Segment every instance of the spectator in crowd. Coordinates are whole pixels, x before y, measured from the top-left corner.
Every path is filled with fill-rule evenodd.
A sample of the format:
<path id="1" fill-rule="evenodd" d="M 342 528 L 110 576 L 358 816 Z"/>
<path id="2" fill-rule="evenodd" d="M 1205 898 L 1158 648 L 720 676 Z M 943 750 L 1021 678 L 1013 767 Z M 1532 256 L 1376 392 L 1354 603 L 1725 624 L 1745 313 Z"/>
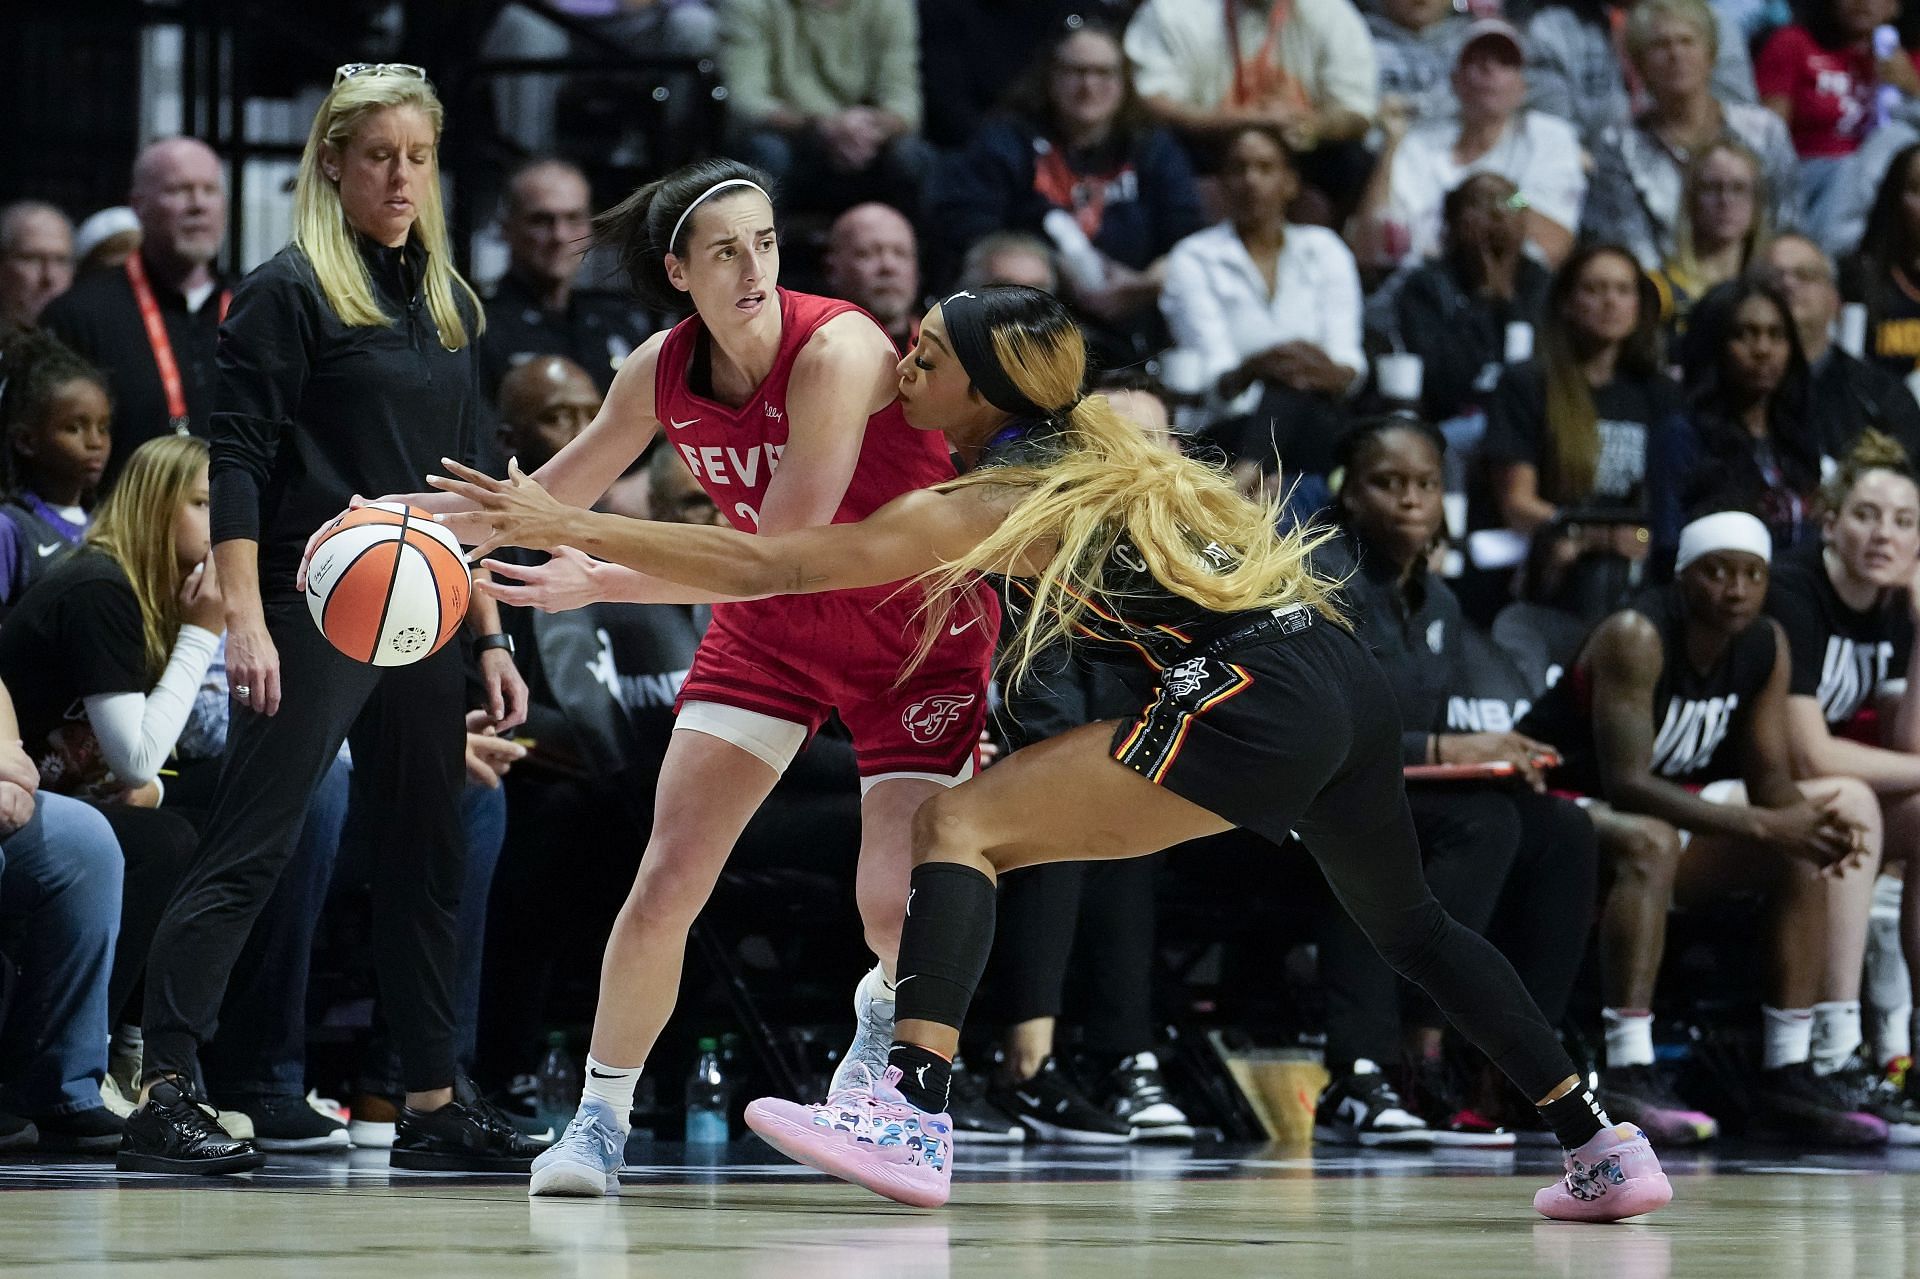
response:
<path id="1" fill-rule="evenodd" d="M 1755 70 L 1762 101 L 1788 124 L 1795 149 L 1802 160 L 1802 179 L 1810 202 L 1817 202 L 1846 157 L 1854 153 L 1877 122 L 1876 89 L 1884 81 L 1910 97 L 1920 94 L 1920 76 L 1907 52 L 1897 50 L 1887 59 L 1876 59 L 1873 48 L 1874 29 L 1893 20 L 1899 12 L 1899 0 L 1810 0 L 1797 7 L 1802 20 L 1775 31 L 1762 48 Z"/>
<path id="2" fill-rule="evenodd" d="M 1379 118 L 1383 125 L 1398 119 L 1414 124 L 1453 118 L 1459 106 L 1449 78 L 1470 22 L 1457 14 L 1449 0 L 1380 0 L 1363 13 L 1373 42 L 1378 66 Z"/>
<path id="3" fill-rule="evenodd" d="M 0 609 L 13 603 L 26 588 L 48 572 L 58 553 L 77 542 L 90 523 L 93 501 L 110 454 L 112 409 L 102 374 L 45 332 L 21 329 L 0 342 L 0 374 L 7 382 L 0 400 L 0 438 L 5 455 L 4 497 L 0 497 Z"/>
<path id="4" fill-rule="evenodd" d="M 1877 795 L 1888 840 L 1887 857 L 1904 860 L 1911 878 L 1920 795 L 1920 688 L 1911 671 L 1916 596 L 1910 589 L 1920 548 L 1920 496 L 1908 456 L 1893 439 L 1875 432 L 1862 437 L 1823 489 L 1822 539 L 1790 553 L 1772 579 L 1766 606 L 1785 634 L 1792 667 L 1786 709 L 1796 776 L 1849 776 L 1865 782 Z M 1813 1065 L 1823 1073 L 1843 1072 L 1868 1098 L 1867 1110 L 1887 1123 L 1892 1144 L 1920 1145 L 1920 1076 L 1910 1076 L 1904 1092 L 1878 1067 L 1911 1051 L 1911 1028 L 1898 1009 L 1877 1009 L 1883 1016 L 1870 1046 L 1863 1035 L 1857 988 L 1834 995 L 1839 1007 L 1825 1006 L 1828 1033 L 1813 1044 Z M 1848 930 L 1868 925 L 1850 908 L 1837 917 L 1827 947 L 1836 968 L 1847 963 L 1866 943 Z M 1920 938 L 1920 891 L 1902 895 L 1903 935 Z"/>
<path id="5" fill-rule="evenodd" d="M 1540 526 L 1532 537 L 1512 589 L 1512 600 L 1500 608 L 1491 625 L 1491 639 L 1514 665 L 1534 699 L 1558 682 L 1572 662 L 1591 629 L 1614 608 L 1618 600 L 1581 589 L 1586 584 L 1574 566 L 1591 553 L 1588 536 L 1579 525 L 1558 521 Z"/>
<path id="6" fill-rule="evenodd" d="M 1851 777 L 1794 781 L 1786 710 L 1791 660 L 1778 627 L 1760 613 L 1768 582 L 1770 536 L 1754 516 L 1722 511 L 1695 521 L 1682 533 L 1676 580 L 1609 617 L 1590 635 L 1573 666 L 1523 720 L 1519 730 L 1555 746 L 1563 762 L 1549 774 L 1551 786 L 1586 797 L 1611 882 L 1602 903 L 1599 933 L 1606 1065 L 1597 1094 L 1608 1111 L 1672 1145 L 1709 1140 L 1718 1134 L 1717 1121 L 1680 1099 L 1654 1055 L 1652 1009 L 1670 907 L 1721 903 L 1735 893 L 1762 892 L 1772 908 L 1763 949 L 1773 957 L 1762 1014 L 1762 1068 L 1751 1087 L 1754 1123 L 1796 1140 L 1838 1145 L 1882 1145 L 1888 1132 L 1838 1080 L 1816 1075 L 1809 1062 L 1818 1000 L 1838 990 L 1857 989 L 1862 953 L 1836 964 L 1825 944 L 1832 921 L 1857 912 L 1860 938 L 1881 850 L 1881 822 L 1871 790 Z"/>
<path id="7" fill-rule="evenodd" d="M 1746 146 L 1731 139 L 1721 139 L 1699 152 L 1688 166 L 1679 213 L 1674 224 L 1673 249 L 1651 276 L 1659 297 L 1661 319 L 1673 336 L 1684 335 L 1693 304 L 1716 286 L 1730 281 L 1747 269 L 1770 238 L 1765 181 L 1758 158 Z"/>
<path id="8" fill-rule="evenodd" d="M 1137 89 L 1149 110 L 1173 128 L 1200 142 L 1218 142 L 1255 123 L 1275 127 L 1300 158 L 1303 177 L 1332 203 L 1332 225 L 1341 224 L 1362 191 L 1373 161 L 1362 142 L 1378 112 L 1377 70 L 1372 40 L 1351 0 L 1230 0 L 1224 5 L 1179 0 L 1145 0 L 1127 26 L 1124 43 Z"/>
<path id="9" fill-rule="evenodd" d="M 1093 338 L 1112 364 L 1129 362 L 1161 346 L 1156 305 L 1164 278 L 1166 255 L 1175 243 L 1204 226 L 1200 197 L 1184 151 L 1168 132 L 1155 126 L 1135 91 L 1119 39 L 1110 28 L 1085 23 L 1058 38 L 1009 95 L 1007 117 L 987 123 L 961 157 L 941 168 L 931 199 L 933 221 L 957 244 L 967 245 L 995 231 L 1012 229 L 1053 236 L 1067 265 L 1068 299 L 1093 321 Z"/>
<path id="10" fill-rule="evenodd" d="M 147 964 L 148 949 L 163 910 L 195 849 L 195 832 L 187 819 L 160 805 L 165 794 L 158 778 L 180 735 L 222 631 L 222 598 L 208 560 L 207 446 L 197 438 L 163 437 L 139 448 L 76 552 L 65 556 L 11 612 L 0 632 L 0 679 L 15 693 L 22 740 L 36 764 L 43 790 L 88 800 L 105 815 L 126 856 L 123 910 L 110 983 L 107 1014 L 117 1017 Z"/>
<path id="11" fill-rule="evenodd" d="M 787 187 L 792 204 L 835 212 L 867 199 L 917 211 L 930 150 L 919 135 L 922 120 L 918 19 L 915 0 L 720 0 L 720 66 L 729 91 L 735 154 Z"/>
<path id="12" fill-rule="evenodd" d="M 963 261 L 957 287 L 966 289 L 997 285 L 1015 285 L 1035 288 L 1051 294 L 1059 294 L 1059 280 L 1052 250 L 1047 242 L 1027 232 L 1003 231 L 991 233 L 974 242 Z"/>
<path id="13" fill-rule="evenodd" d="M 75 250 L 72 224 L 58 208 L 45 202 L 26 200 L 0 207 L 0 337 L 13 328 L 35 325 L 47 304 L 69 289 L 74 277 Z"/>
<path id="14" fill-rule="evenodd" d="M 1841 263 L 1841 292 L 1846 301 L 1864 304 L 1868 321 L 1864 357 L 1913 388 L 1913 374 L 1920 369 L 1920 141 L 1901 149 L 1890 161 L 1872 204 L 1858 251 Z"/>
<path id="15" fill-rule="evenodd" d="M 119 447 L 109 465 L 106 482 L 110 484 L 121 462 L 149 438 L 190 431 L 206 437 L 211 410 L 215 338 L 230 295 L 212 266 L 227 229 L 227 193 L 221 160 L 205 143 L 180 136 L 152 143 L 140 152 L 134 167 L 129 201 L 142 226 L 142 245 L 120 271 L 98 271 L 84 277 L 43 313 L 43 325 L 108 375 Z"/>
<path id="16" fill-rule="evenodd" d="M 1022 76 L 1061 32 L 1088 23 L 1107 23 L 1117 29 L 1133 6 L 1128 0 L 966 0 L 919 0 L 925 138 L 944 152 L 958 152 L 968 147 L 988 119 L 1000 110 L 1009 81 Z"/>
<path id="17" fill-rule="evenodd" d="M 142 230 L 138 215 L 129 206 L 113 206 L 93 213 L 81 223 L 74 236 L 75 274 L 87 274 L 100 269 L 121 268 L 127 259 L 139 250 L 142 240 Z"/>
<path id="18" fill-rule="evenodd" d="M 1468 731 L 1449 719 L 1452 697 L 1465 691 L 1467 624 L 1447 583 L 1427 568 L 1427 556 L 1441 532 L 1444 439 L 1435 428 L 1410 414 L 1364 422 L 1341 441 L 1340 536 L 1321 551 L 1326 573 L 1343 583 L 1349 614 L 1393 684 L 1403 729 L 1403 760 L 1407 765 L 1504 763 L 1519 771 L 1522 783 L 1411 783 L 1407 792 L 1430 889 L 1452 917 L 1501 946 L 1551 1025 L 1562 1018 L 1584 950 L 1566 940 L 1588 936 L 1597 887 L 1593 826 L 1574 804 L 1539 791 L 1539 766 L 1547 748 L 1512 731 Z M 1371 1064 L 1386 1064 L 1402 1083 L 1409 1110 L 1441 1145 L 1513 1145 L 1515 1136 L 1472 1107 L 1442 1055 L 1442 1017 L 1428 999 L 1414 999 L 1401 1017 L 1396 978 L 1344 912 L 1330 912 L 1321 933 L 1322 973 L 1329 999 L 1327 1065 L 1333 1077 L 1316 1114 L 1316 1138 L 1361 1145 L 1390 1109 Z M 1363 1122 L 1339 1103 L 1356 1092 L 1368 1096 Z M 1407 1071 L 1391 1069 L 1400 1060 L 1404 1021 Z"/>
<path id="19" fill-rule="evenodd" d="M 829 230 L 825 264 L 830 295 L 857 304 L 874 316 L 901 352 L 909 351 L 917 342 L 919 320 L 923 312 L 917 239 L 912 224 L 898 210 L 884 204 L 870 202 L 850 208 L 836 219 Z"/>
<path id="20" fill-rule="evenodd" d="M 1495 172 L 1513 181 L 1523 202 L 1527 242 L 1551 267 L 1570 251 L 1587 185 L 1579 139 L 1565 120 L 1525 108 L 1525 59 L 1518 31 L 1503 21 L 1485 19 L 1469 27 L 1455 60 L 1451 82 L 1459 107 L 1457 119 L 1428 121 L 1402 133 L 1402 124 L 1391 120 L 1385 129 L 1386 143 L 1361 211 L 1360 235 L 1375 240 L 1360 255 L 1372 265 L 1395 265 L 1432 256 L 1439 247 L 1442 202 L 1473 172 Z"/>
<path id="21" fill-rule="evenodd" d="M 1361 289 L 1353 255 L 1338 235 L 1322 227 L 1290 224 L 1286 213 L 1298 188 L 1298 175 L 1280 126 L 1249 126 L 1230 136 L 1221 173 L 1221 194 L 1227 219 L 1180 242 L 1170 255 L 1161 305 L 1178 347 L 1194 353 L 1212 399 L 1230 418 L 1218 428 L 1240 462 L 1279 456 L 1291 473 L 1323 475 L 1331 469 L 1333 445 L 1345 422 L 1345 399 L 1363 381 L 1368 366 L 1361 339 Z"/>
<path id="22" fill-rule="evenodd" d="M 0 1014 L 0 1150 L 30 1149 L 58 1153 L 104 1153 L 117 1149 L 124 1125 L 102 1103 L 101 1084 L 106 1072 L 109 977 L 121 913 L 122 874 L 120 849 L 104 816 L 73 797 L 39 792 L 38 767 L 21 744 L 21 730 L 5 686 L 0 684 L 0 945 L 16 976 Z"/>
<path id="23" fill-rule="evenodd" d="M 1789 305 L 1779 290 L 1764 282 L 1741 280 L 1714 292 L 1695 309 L 1683 368 L 1690 428 L 1671 435 L 1657 458 L 1653 542 L 1662 557 L 1676 547 L 1684 512 L 1701 509 L 1741 509 L 1756 513 L 1772 535 L 1776 553 L 1816 536 L 1813 507 L 1821 474 L 1817 438 L 1807 417 L 1819 409 L 1807 401 L 1807 367 Z"/>
<path id="24" fill-rule="evenodd" d="M 1646 90 L 1615 32 L 1627 23 L 1636 0 L 1614 5 L 1606 0 L 1548 0 L 1534 14 L 1527 26 L 1531 107 L 1569 120 L 1591 146 L 1606 128 L 1630 121 L 1648 105 Z M 1745 40 L 1715 7 L 1711 95 L 1721 103 L 1756 103 L 1753 71 Z"/>
<path id="25" fill-rule="evenodd" d="M 539 355 L 513 368 L 503 380 L 498 399 L 502 455 L 517 459 L 522 470 L 537 469 L 586 428 L 600 409 L 603 396 L 586 370 L 562 355 Z"/>
<path id="26" fill-rule="evenodd" d="M 1626 251 L 1606 245 L 1579 249 L 1554 275 L 1538 332 L 1538 357 L 1506 370 L 1493 396 L 1482 453 L 1494 507 L 1493 518 L 1476 516 L 1478 527 L 1503 526 L 1527 535 L 1563 516 L 1576 520 L 1588 513 L 1634 516 L 1646 511 L 1649 455 L 1658 450 L 1661 436 L 1683 427 L 1679 393 L 1659 367 L 1656 308 L 1651 287 Z M 1592 549 L 1638 559 L 1646 548 L 1631 523 L 1597 525 Z"/>
<path id="27" fill-rule="evenodd" d="M 1847 455 L 1865 430 L 1873 428 L 1891 437 L 1907 451 L 1909 458 L 1920 458 L 1920 409 L 1906 385 L 1875 363 L 1859 359 L 1833 341 L 1841 307 L 1834 264 L 1810 238 L 1790 232 L 1773 239 L 1753 267 L 1786 296 L 1809 369 L 1809 424 L 1815 433 L 1824 472 Z"/>
<path id="28" fill-rule="evenodd" d="M 1800 221 L 1798 163 L 1785 127 L 1777 116 L 1757 104 L 1719 100 L 1710 81 L 1719 24 L 1705 0 L 1640 0 L 1626 21 L 1627 48 L 1651 102 L 1637 118 L 1604 127 L 1594 142 L 1592 180 L 1581 227 L 1587 238 L 1625 245 L 1647 271 L 1657 270 L 1677 253 L 1677 224 L 1683 209 L 1685 176 L 1710 146 L 1730 142 L 1758 157 L 1768 199 L 1760 207 L 1774 227 L 1792 227 Z"/>
<path id="29" fill-rule="evenodd" d="M 1519 207 L 1516 184 L 1498 173 L 1484 172 L 1468 177 L 1443 198 L 1439 257 L 1418 265 L 1368 309 L 1376 346 L 1411 352 L 1421 357 L 1420 413 L 1427 421 L 1443 424 L 1483 416 L 1509 360 L 1531 358 L 1532 335 L 1545 312 L 1551 273 L 1524 251 L 1527 210 Z M 1477 429 L 1470 440 L 1448 436 L 1453 448 L 1478 444 Z"/>
<path id="30" fill-rule="evenodd" d="M 537 354 L 565 355 L 589 371 L 603 394 L 623 360 L 654 328 L 650 318 L 627 300 L 580 290 L 575 286 L 590 233 L 590 189 L 585 176 L 574 164 L 542 158 L 517 169 L 507 184 L 503 227 L 509 252 L 508 269 L 485 302 L 486 327 L 480 342 L 482 390 L 492 398 L 509 370 Z"/>

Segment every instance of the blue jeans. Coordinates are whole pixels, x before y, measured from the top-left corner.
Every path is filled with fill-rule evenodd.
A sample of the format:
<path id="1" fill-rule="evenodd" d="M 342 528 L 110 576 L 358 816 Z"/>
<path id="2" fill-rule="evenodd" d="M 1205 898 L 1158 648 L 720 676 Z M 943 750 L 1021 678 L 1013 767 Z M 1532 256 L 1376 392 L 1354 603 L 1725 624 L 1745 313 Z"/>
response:
<path id="1" fill-rule="evenodd" d="M 30 1116 L 66 1115 L 102 1107 L 99 1087 L 107 1068 L 109 977 L 121 912 L 123 861 L 120 848 L 103 814 L 85 802 L 59 795 L 40 794 L 32 821 L 0 842 L 0 946 L 19 963 L 21 976 L 4 1026 L 0 1026 L 0 1089 L 10 1110 Z"/>

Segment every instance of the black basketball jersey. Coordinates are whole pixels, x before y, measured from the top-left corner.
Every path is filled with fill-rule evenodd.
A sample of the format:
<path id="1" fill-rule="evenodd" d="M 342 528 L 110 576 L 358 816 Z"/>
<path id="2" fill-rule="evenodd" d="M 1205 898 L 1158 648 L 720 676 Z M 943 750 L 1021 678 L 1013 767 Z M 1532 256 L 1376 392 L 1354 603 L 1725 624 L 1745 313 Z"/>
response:
<path id="1" fill-rule="evenodd" d="M 1788 641 L 1792 664 L 1790 694 L 1816 697 L 1829 726 L 1848 724 L 1889 681 L 1905 675 L 1913 643 L 1913 626 L 1905 590 L 1884 591 L 1874 605 L 1864 611 L 1851 608 L 1839 596 L 1825 567 L 1823 547 L 1817 543 L 1795 550 L 1774 570 L 1766 610 L 1780 623 Z"/>
<path id="2" fill-rule="evenodd" d="M 1197 643 L 1269 614 L 1267 610 L 1228 614 L 1212 611 L 1172 591 L 1155 578 L 1143 557 L 1123 530 L 1116 534 L 1101 563 L 1097 589 L 1087 596 L 1077 638 L 1086 656 L 1106 661 L 1138 659 L 1157 670 L 1177 660 Z M 1015 421 L 990 441 L 975 469 L 991 466 L 1042 464 L 1059 449 L 1059 431 L 1050 424 Z M 1002 595 L 1012 624 L 1021 622 L 1035 595 L 1032 582 L 1008 577 Z M 1216 542 L 1195 538 L 1187 549 L 1197 562 L 1224 569 L 1233 563 L 1233 552 Z"/>
<path id="3" fill-rule="evenodd" d="M 1740 775 L 1740 751 L 1748 736 L 1753 708 L 1773 669 L 1777 647 L 1772 624 L 1764 615 L 1735 637 L 1711 668 L 1697 671 L 1687 660 L 1684 638 L 1684 608 L 1675 585 L 1648 592 L 1630 607 L 1655 625 L 1661 642 L 1662 666 L 1649 708 L 1656 731 L 1650 767 L 1653 773 L 1676 783 L 1696 786 Z M 1553 787 L 1603 797 L 1593 725 L 1589 638 L 1570 672 L 1543 696 L 1523 720 L 1519 731 L 1556 747 L 1564 763 L 1550 778 Z"/>

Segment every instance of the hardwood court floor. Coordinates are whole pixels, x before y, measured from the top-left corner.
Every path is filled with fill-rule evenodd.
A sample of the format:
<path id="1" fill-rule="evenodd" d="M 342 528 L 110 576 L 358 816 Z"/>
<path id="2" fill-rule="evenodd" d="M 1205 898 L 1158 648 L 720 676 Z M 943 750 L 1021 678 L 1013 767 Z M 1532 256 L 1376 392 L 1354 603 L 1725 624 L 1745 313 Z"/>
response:
<path id="1" fill-rule="evenodd" d="M 966 1149 L 953 1204 L 937 1213 L 904 1209 L 771 1158 L 749 1140 L 711 1161 L 686 1161 L 675 1146 L 634 1146 L 621 1199 L 530 1202 L 514 1179 L 390 1174 L 375 1151 L 331 1158 L 284 1156 L 249 1178 L 186 1183 L 77 1163 L 0 1163 L 0 1273 L 9 1276 L 406 1276 L 614 1276 L 942 1279 L 972 1275 L 1029 1279 L 1366 1275 L 1652 1279 L 1685 1276 L 1799 1279 L 1920 1279 L 1920 1150 L 1854 1158 L 1752 1152 L 1670 1160 L 1677 1198 L 1667 1211 L 1642 1223 L 1603 1227 L 1548 1223 L 1531 1213 L 1529 1195 L 1552 1171 L 1543 1154 L 1310 1158 L 1268 1148 L 1189 1152 L 1135 1148 L 1096 1155 L 1041 1148 L 1003 1155 Z"/>

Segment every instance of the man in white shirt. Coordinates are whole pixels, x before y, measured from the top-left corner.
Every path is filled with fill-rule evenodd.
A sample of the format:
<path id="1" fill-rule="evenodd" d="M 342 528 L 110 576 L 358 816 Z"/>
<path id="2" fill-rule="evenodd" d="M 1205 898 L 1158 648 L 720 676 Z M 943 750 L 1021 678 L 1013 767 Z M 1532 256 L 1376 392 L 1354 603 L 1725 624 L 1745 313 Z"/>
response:
<path id="1" fill-rule="evenodd" d="M 1570 251 L 1587 188 L 1582 149 L 1575 128 L 1562 119 L 1522 108 L 1527 94 L 1524 45 L 1515 27 L 1491 18 L 1473 24 L 1456 58 L 1451 82 L 1460 107 L 1457 121 L 1419 123 L 1398 137 L 1393 127 L 1363 204 L 1356 232 L 1363 259 L 1373 266 L 1394 266 L 1431 257 L 1440 246 L 1442 202 L 1468 175 L 1495 172 L 1514 183 L 1524 204 L 1528 249 L 1551 267 Z"/>

